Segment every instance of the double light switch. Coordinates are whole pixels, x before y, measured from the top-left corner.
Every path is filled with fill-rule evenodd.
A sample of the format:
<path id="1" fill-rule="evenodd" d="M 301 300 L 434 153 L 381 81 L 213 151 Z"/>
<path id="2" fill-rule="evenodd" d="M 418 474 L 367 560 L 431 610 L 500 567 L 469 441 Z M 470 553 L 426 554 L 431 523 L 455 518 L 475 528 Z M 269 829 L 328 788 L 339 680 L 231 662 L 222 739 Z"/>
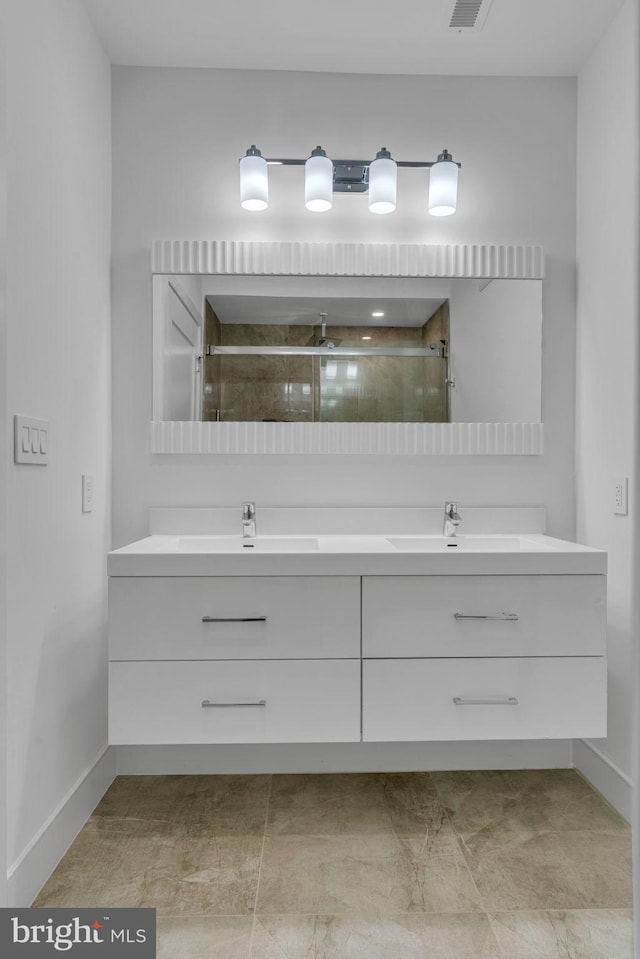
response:
<path id="1" fill-rule="evenodd" d="M 49 421 L 18 415 L 14 415 L 14 461 L 18 463 L 36 465 L 46 465 L 49 460 L 48 456 L 49 444 Z"/>

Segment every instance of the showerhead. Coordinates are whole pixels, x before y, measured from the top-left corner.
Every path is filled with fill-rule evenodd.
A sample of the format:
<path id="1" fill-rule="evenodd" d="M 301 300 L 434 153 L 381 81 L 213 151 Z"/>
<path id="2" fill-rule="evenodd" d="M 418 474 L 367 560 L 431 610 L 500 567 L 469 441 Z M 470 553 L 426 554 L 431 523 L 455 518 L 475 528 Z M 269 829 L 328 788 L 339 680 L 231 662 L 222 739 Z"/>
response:
<path id="1" fill-rule="evenodd" d="M 318 346 L 330 348 L 334 348 L 340 345 L 342 339 L 334 337 L 330 338 L 326 336 L 326 320 L 328 313 L 322 311 L 319 315 L 321 319 L 321 335 L 318 340 Z"/>

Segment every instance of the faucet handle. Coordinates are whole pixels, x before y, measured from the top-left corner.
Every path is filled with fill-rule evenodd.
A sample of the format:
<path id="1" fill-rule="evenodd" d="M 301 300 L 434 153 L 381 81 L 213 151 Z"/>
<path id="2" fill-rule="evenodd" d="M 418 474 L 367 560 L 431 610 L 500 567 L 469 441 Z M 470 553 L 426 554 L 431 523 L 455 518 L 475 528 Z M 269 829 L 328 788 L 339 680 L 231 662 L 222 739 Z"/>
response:
<path id="1" fill-rule="evenodd" d="M 451 502 L 447 501 L 445 504 L 445 512 L 450 518 L 457 514 L 458 510 L 458 506 L 457 502 Z"/>
<path id="2" fill-rule="evenodd" d="M 255 516 L 255 502 L 243 502 L 243 519 L 253 519 Z"/>

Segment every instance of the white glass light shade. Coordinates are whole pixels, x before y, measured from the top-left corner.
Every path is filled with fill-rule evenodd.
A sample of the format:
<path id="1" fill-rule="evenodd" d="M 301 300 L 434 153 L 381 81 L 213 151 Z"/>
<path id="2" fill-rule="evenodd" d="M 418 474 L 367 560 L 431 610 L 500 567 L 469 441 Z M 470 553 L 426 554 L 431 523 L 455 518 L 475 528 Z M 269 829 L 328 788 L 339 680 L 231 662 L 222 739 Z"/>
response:
<path id="1" fill-rule="evenodd" d="M 397 181 L 397 163 L 389 157 L 378 157 L 369 166 L 369 211 L 378 214 L 385 214 L 393 212 L 396 207 Z"/>
<path id="2" fill-rule="evenodd" d="M 305 205 L 308 210 L 315 212 L 324 212 L 332 208 L 333 182 L 333 163 L 329 157 L 321 155 L 312 155 L 305 162 Z"/>
<path id="3" fill-rule="evenodd" d="M 240 159 L 240 186 L 241 206 L 245 209 L 251 211 L 258 211 L 265 210 L 268 206 L 268 185 L 267 162 L 261 155 L 246 155 Z"/>
<path id="4" fill-rule="evenodd" d="M 456 163 L 448 160 L 443 160 L 435 163 L 430 171 L 429 194 L 429 213 L 435 216 L 446 216 L 455 213 L 457 201 L 458 167 Z"/>

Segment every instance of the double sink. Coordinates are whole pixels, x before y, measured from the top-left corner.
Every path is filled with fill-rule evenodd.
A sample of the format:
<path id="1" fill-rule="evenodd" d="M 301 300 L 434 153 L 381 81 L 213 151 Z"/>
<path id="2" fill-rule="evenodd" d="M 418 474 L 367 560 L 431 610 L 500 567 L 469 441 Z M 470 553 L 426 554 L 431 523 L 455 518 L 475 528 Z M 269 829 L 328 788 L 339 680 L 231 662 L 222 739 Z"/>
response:
<path id="1" fill-rule="evenodd" d="M 553 546 L 528 537 L 518 536 L 500 536 L 460 535 L 451 538 L 435 535 L 413 535 L 386 537 L 379 535 L 321 535 L 312 537 L 304 536 L 258 536 L 245 538 L 240 535 L 177 536 L 174 548 L 180 553 L 277 553 L 281 554 L 319 552 L 410 552 L 425 553 L 461 551 L 490 552 L 510 552 L 524 550 L 554 550 Z"/>
<path id="2" fill-rule="evenodd" d="M 442 509 L 304 507 L 300 508 L 266 508 L 261 511 L 259 532 L 255 535 L 255 512 L 245 518 L 250 529 L 241 528 L 236 508 L 158 508 L 150 511 L 151 535 L 110 552 L 107 568 L 110 576 L 305 576 L 510 575 L 515 574 L 606 573 L 606 552 L 542 534 L 545 519 L 542 510 L 533 506 L 495 509 L 467 507 L 456 535 L 444 536 Z"/>

